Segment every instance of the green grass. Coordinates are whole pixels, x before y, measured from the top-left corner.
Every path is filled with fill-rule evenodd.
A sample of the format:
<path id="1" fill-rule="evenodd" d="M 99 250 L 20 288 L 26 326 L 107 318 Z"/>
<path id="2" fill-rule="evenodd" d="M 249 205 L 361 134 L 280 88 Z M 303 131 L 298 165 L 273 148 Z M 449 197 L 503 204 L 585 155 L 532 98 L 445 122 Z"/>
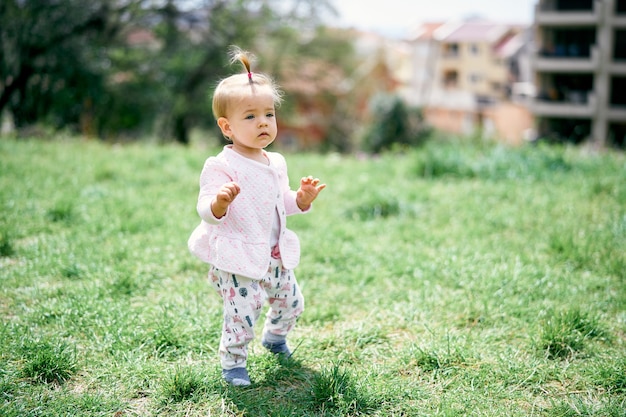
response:
<path id="1" fill-rule="evenodd" d="M 578 148 L 533 146 L 515 149 L 491 144 L 429 141 L 423 148 L 367 158 L 332 155 L 286 154 L 293 186 L 302 175 L 317 175 L 328 184 L 311 213 L 288 220 L 302 241 L 302 261 L 296 272 L 306 299 L 306 310 L 289 341 L 296 354 L 291 360 L 276 359 L 253 341 L 249 369 L 254 385 L 240 390 L 222 383 L 217 353 L 222 314 L 219 299 L 206 280 L 207 268 L 188 253 L 185 240 L 198 221 L 195 211 L 198 177 L 205 158 L 217 151 L 211 148 L 143 145 L 114 146 L 60 137 L 56 142 L 0 138 L 0 416 L 44 416 L 467 416 L 626 416 L 626 158 L 620 153 L 595 153 Z"/>

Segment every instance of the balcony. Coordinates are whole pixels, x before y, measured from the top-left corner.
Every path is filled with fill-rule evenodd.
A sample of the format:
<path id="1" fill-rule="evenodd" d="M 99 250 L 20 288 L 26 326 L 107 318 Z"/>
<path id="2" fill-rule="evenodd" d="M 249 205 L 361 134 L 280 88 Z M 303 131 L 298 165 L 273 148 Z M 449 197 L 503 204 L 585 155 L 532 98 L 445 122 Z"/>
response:
<path id="1" fill-rule="evenodd" d="M 541 72 L 566 72 L 570 73 L 579 72 L 584 72 L 586 73 L 593 72 L 600 67 L 600 54 L 597 46 L 592 46 L 590 56 L 571 56 L 551 55 L 539 52 L 535 57 L 534 68 L 535 70 Z"/>
<path id="2" fill-rule="evenodd" d="M 623 28 L 626 27 L 626 15 L 622 14 L 618 15 L 615 15 L 610 18 L 610 25 L 615 27 L 619 27 Z"/>
<path id="3" fill-rule="evenodd" d="M 574 118 L 590 118 L 594 116 L 596 107 L 596 102 L 595 95 L 591 92 L 587 93 L 585 98 L 585 92 L 571 92 L 567 101 L 551 101 L 540 98 L 535 99 L 531 104 L 531 110 L 536 116 L 551 117 Z"/>
<path id="4" fill-rule="evenodd" d="M 608 110 L 607 115 L 607 119 L 611 121 L 622 122 L 626 119 L 626 106 L 611 106 Z"/>
<path id="5" fill-rule="evenodd" d="M 593 10 L 557 10 L 544 5 L 541 1 L 536 5 L 535 12 L 535 21 L 538 26 L 561 26 L 584 25 L 596 25 L 601 21 L 602 15 L 602 0 L 595 0 L 593 3 Z"/>
<path id="6" fill-rule="evenodd" d="M 611 75 L 619 75 L 623 76 L 626 75 L 626 61 L 614 61 L 608 64 L 608 70 Z"/>
<path id="7" fill-rule="evenodd" d="M 626 27 L 626 0 L 615 0 L 615 13 L 612 17 L 611 22 L 610 22 L 612 26 Z"/>
<path id="8" fill-rule="evenodd" d="M 458 60 L 460 57 L 459 45 L 456 43 L 442 43 L 441 48 L 440 58 L 443 60 Z"/>

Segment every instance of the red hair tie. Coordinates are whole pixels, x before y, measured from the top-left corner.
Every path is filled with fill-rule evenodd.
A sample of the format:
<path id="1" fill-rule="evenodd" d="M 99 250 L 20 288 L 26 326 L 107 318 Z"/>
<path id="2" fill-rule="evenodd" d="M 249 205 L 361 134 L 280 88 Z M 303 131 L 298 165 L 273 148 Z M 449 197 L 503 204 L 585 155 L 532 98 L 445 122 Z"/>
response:
<path id="1" fill-rule="evenodd" d="M 249 81 L 252 81 L 252 73 L 250 72 L 248 72 L 248 77 Z"/>

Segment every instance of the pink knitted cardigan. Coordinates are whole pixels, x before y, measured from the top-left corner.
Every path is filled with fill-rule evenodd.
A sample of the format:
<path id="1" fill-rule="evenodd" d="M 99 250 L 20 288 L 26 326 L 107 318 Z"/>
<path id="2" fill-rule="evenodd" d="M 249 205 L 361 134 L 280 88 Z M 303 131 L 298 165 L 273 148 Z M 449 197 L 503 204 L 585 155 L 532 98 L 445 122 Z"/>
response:
<path id="1" fill-rule="evenodd" d="M 296 234 L 286 228 L 286 216 L 303 212 L 296 204 L 296 192 L 290 189 L 286 161 L 282 155 L 272 152 L 265 153 L 270 162 L 268 166 L 245 157 L 232 150 L 229 144 L 217 156 L 208 158 L 205 163 L 200 178 L 200 189 L 197 206 L 197 211 L 202 220 L 192 233 L 188 241 L 188 247 L 195 256 L 219 269 L 259 280 L 267 273 L 271 255 L 270 239 L 274 210 L 278 211 L 280 222 L 280 228 L 278 245 L 284 268 L 293 269 L 298 265 L 300 257 L 300 245 Z M 222 218 L 216 219 L 211 210 L 211 202 L 221 186 L 230 181 L 238 182 L 241 191 Z"/>

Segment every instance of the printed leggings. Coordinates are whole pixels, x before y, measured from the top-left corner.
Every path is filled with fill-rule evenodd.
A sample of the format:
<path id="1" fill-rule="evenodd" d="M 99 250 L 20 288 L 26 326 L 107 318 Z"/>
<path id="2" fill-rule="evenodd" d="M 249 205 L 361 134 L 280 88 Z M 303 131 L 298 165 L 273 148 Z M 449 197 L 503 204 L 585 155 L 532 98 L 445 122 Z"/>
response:
<path id="1" fill-rule="evenodd" d="M 234 274 L 211 267 L 209 274 L 209 279 L 215 289 L 223 300 L 224 318 L 219 353 L 223 370 L 246 366 L 247 356 L 247 346 L 254 338 L 254 327 L 259 317 L 265 301 L 269 300 L 269 308 L 266 318 L 264 331 L 281 336 L 286 336 L 294 327 L 297 319 L 302 313 L 304 309 L 304 300 L 292 270 L 283 269 L 281 260 L 272 258 L 267 273 L 261 280 L 257 280 Z"/>

